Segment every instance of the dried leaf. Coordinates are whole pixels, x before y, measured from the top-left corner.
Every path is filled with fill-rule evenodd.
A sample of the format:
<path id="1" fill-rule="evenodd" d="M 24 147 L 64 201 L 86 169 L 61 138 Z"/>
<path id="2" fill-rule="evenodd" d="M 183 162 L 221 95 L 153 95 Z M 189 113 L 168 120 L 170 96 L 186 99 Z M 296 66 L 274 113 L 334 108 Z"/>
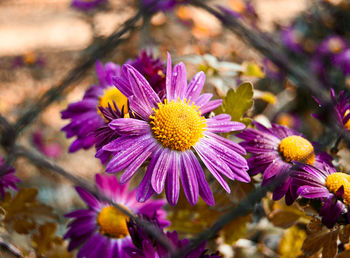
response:
<path id="1" fill-rule="evenodd" d="M 47 223 L 45 224 L 40 226 L 38 232 L 32 235 L 31 239 L 32 239 L 33 246 L 40 255 L 43 255 L 55 245 L 57 244 L 59 245 L 63 243 L 63 240 L 59 237 L 55 235 L 55 233 L 57 229 L 57 225 L 54 223 Z"/>
<path id="2" fill-rule="evenodd" d="M 306 237 L 306 231 L 296 226 L 294 226 L 286 230 L 279 244 L 278 251 L 282 258 L 293 258 L 302 255 L 301 248 Z"/>
<path id="3" fill-rule="evenodd" d="M 286 205 L 283 200 L 282 201 L 274 202 L 273 206 L 273 210 L 268 216 L 271 221 L 275 226 L 284 228 L 288 228 L 295 224 L 296 223 L 301 221 L 308 222 L 310 218 L 306 216 L 304 212 L 300 210 L 296 203 L 290 206 Z"/>
<path id="4" fill-rule="evenodd" d="M 332 258 L 333 257 L 335 256 L 334 250 L 336 250 L 336 246 L 334 249 L 334 244 L 336 244 L 337 235 L 337 231 L 331 232 L 333 231 L 323 231 L 308 236 L 305 240 L 302 247 L 302 250 L 304 254 L 310 256 L 316 253 L 322 249 L 323 247 L 323 255 L 327 255 L 327 256 L 333 254 Z"/>
<path id="5" fill-rule="evenodd" d="M 349 242 L 350 234 L 350 225 L 348 225 L 344 226 L 340 231 L 339 234 L 339 238 L 342 243 L 345 244 Z"/>
<path id="6" fill-rule="evenodd" d="M 252 107 L 253 103 L 253 86 L 249 83 L 242 83 L 235 92 L 232 88 L 228 91 L 226 96 L 223 101 L 223 103 L 220 107 L 216 109 L 215 113 L 218 114 L 225 113 L 231 115 L 231 120 L 242 122 L 246 124 L 252 121 L 248 118 L 242 118 L 243 115 Z"/>
<path id="7" fill-rule="evenodd" d="M 43 220 L 52 219 L 56 217 L 53 213 L 52 208 L 46 205 L 41 203 L 36 200 L 37 194 L 38 193 L 37 189 L 25 188 L 21 188 L 17 193 L 17 195 L 12 198 L 10 194 L 6 192 L 5 198 L 0 202 L 0 206 L 5 211 L 5 217 L 3 218 L 3 222 L 8 231 L 12 229 L 19 233 L 26 234 L 35 228 L 38 221 Z"/>
<path id="8" fill-rule="evenodd" d="M 336 256 L 336 258 L 346 258 L 350 257 L 350 250 L 345 250 L 347 251 L 344 251 Z"/>
<path id="9" fill-rule="evenodd" d="M 251 220 L 251 215 L 247 215 L 249 216 L 245 216 L 239 217 L 231 222 L 223 228 L 222 233 L 223 236 L 225 240 L 225 243 L 229 245 L 233 245 L 236 241 L 245 236 L 246 232 L 247 225 Z"/>
<path id="10" fill-rule="evenodd" d="M 307 226 L 308 233 L 313 234 L 320 232 L 322 229 L 323 224 L 322 224 L 321 220 L 317 219 L 318 218 L 313 218 Z"/>
<path id="11" fill-rule="evenodd" d="M 334 258 L 337 253 L 337 246 L 338 230 L 332 232 L 330 232 L 328 237 L 323 246 L 322 257 L 325 258 Z"/>

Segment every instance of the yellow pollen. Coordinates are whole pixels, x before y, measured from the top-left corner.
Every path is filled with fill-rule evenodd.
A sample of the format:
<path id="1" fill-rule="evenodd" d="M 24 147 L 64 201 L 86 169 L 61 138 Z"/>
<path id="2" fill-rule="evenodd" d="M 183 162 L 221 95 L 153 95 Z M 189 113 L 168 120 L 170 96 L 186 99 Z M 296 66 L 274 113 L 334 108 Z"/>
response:
<path id="1" fill-rule="evenodd" d="M 154 109 L 154 114 L 150 116 L 152 131 L 155 137 L 164 147 L 180 151 L 184 151 L 191 148 L 193 146 L 203 137 L 203 133 L 206 129 L 206 121 L 204 117 L 202 117 L 200 111 L 198 111 L 199 107 L 193 104 L 189 104 L 190 100 L 182 100 L 173 101 L 168 102 L 165 98 L 164 103 L 158 103 L 158 109 Z"/>
<path id="2" fill-rule="evenodd" d="M 105 90 L 102 96 L 100 97 L 98 106 L 103 106 L 101 107 L 107 108 L 108 106 L 108 102 L 113 108 L 113 100 L 117 105 L 120 110 L 121 110 L 124 105 L 124 113 L 127 113 L 127 99 L 117 88 L 113 86 L 114 87 L 109 87 L 106 89 Z M 98 111 L 101 116 L 99 109 Z"/>
<path id="3" fill-rule="evenodd" d="M 345 204 L 349 205 L 350 203 L 350 175 L 348 174 L 343 173 L 339 172 L 337 172 L 329 175 L 326 180 L 326 186 L 329 191 L 335 194 L 340 187 L 343 186 L 344 188 L 344 192 L 343 199 Z"/>
<path id="4" fill-rule="evenodd" d="M 123 213 L 114 207 L 112 206 L 107 206 L 102 209 L 98 215 L 97 220 L 98 225 L 100 226 L 100 230 L 101 234 L 105 235 L 112 238 L 123 238 L 130 234 L 129 233 L 126 222 L 128 220 L 128 216 L 127 216 Z"/>
<path id="5" fill-rule="evenodd" d="M 315 162 L 315 158 L 314 149 L 312 145 L 309 141 L 304 138 L 300 136 L 292 135 L 294 136 L 289 136 L 281 140 L 280 144 L 278 149 L 283 158 L 286 162 L 297 161 L 305 163 L 311 165 Z"/>

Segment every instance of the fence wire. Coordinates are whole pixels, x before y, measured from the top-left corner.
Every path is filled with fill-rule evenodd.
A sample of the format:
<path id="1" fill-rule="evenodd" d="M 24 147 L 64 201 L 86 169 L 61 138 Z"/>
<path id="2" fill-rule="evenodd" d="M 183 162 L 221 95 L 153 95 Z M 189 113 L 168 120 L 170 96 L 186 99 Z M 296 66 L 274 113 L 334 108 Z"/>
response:
<path id="1" fill-rule="evenodd" d="M 109 203 L 126 215 L 132 218 L 152 236 L 171 252 L 172 257 L 181 257 L 198 246 L 204 241 L 211 239 L 226 225 L 238 217 L 246 215 L 252 211 L 257 203 L 283 179 L 267 186 L 258 186 L 251 192 L 236 206 L 220 217 L 211 227 L 195 236 L 188 245 L 177 250 L 165 235 L 149 222 L 137 217 L 98 191 L 94 185 L 82 178 L 75 176 L 74 171 L 68 171 L 39 153 L 17 144 L 17 139 L 20 133 L 32 124 L 37 117 L 51 104 L 65 95 L 67 88 L 71 87 L 73 83 L 82 79 L 97 60 L 102 58 L 113 52 L 123 41 L 122 36 L 131 31 L 135 31 L 136 25 L 144 15 L 148 15 L 151 8 L 140 10 L 100 44 L 92 43 L 88 49 L 93 49 L 87 53 L 83 51 L 76 66 L 57 85 L 53 85 L 46 93 L 27 108 L 14 124 L 9 123 L 5 117 L 0 114 L 1 144 L 6 152 L 6 163 L 11 164 L 19 157 L 24 157 L 37 167 L 42 167 L 62 176 L 74 184 L 84 188 L 102 200 Z M 350 138 L 347 132 L 341 128 L 337 127 L 332 114 L 332 103 L 329 96 L 326 92 L 326 88 L 307 67 L 299 67 L 289 60 L 276 40 L 248 26 L 235 17 L 229 15 L 221 10 L 210 7 L 205 1 L 197 0 L 190 0 L 188 4 L 204 9 L 219 19 L 224 27 L 241 38 L 249 45 L 258 51 L 284 70 L 290 76 L 298 82 L 299 86 L 304 87 L 310 91 L 312 95 L 318 98 L 325 108 L 323 112 L 327 119 L 326 124 L 337 132 L 340 138 L 344 138 L 349 143 Z M 0 176 L 5 172 L 0 166 Z"/>

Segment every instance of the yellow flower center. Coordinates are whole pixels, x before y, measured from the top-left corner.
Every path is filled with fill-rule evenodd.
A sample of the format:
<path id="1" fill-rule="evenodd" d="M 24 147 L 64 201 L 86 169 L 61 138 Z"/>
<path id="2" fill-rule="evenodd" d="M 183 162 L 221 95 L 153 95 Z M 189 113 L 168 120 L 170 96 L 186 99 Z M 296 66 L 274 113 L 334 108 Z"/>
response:
<path id="1" fill-rule="evenodd" d="M 113 101 L 117 104 L 117 107 L 121 110 L 124 105 L 124 113 L 128 112 L 127 111 L 127 98 L 115 87 L 107 87 L 109 88 L 105 89 L 104 94 L 100 97 L 98 106 L 103 106 L 101 107 L 107 108 L 109 103 L 114 110 Z M 98 112 L 100 113 L 99 109 Z"/>
<path id="2" fill-rule="evenodd" d="M 332 38 L 328 43 L 329 48 L 331 52 L 335 54 L 335 53 L 339 53 L 342 49 L 343 45 L 341 40 L 336 38 Z"/>
<path id="3" fill-rule="evenodd" d="M 281 141 L 278 148 L 280 153 L 283 157 L 283 158 L 286 162 L 297 161 L 305 163 L 311 165 L 315 162 L 315 158 L 314 149 L 312 145 L 309 141 L 304 138 L 300 136 L 292 135 L 294 136 L 289 136 L 281 140 Z"/>
<path id="4" fill-rule="evenodd" d="M 329 191 L 335 194 L 340 187 L 343 186 L 344 188 L 344 192 L 343 199 L 345 204 L 349 205 L 350 203 L 350 175 L 348 174 L 343 173 L 339 172 L 337 172 L 329 175 L 326 180 L 326 186 Z"/>
<path id="5" fill-rule="evenodd" d="M 345 128 L 349 130 L 350 130 L 350 118 L 344 125 Z M 348 110 L 350 109 L 346 110 L 344 114 L 344 118 L 348 115 L 350 111 Z"/>
<path id="6" fill-rule="evenodd" d="M 184 151 L 195 145 L 199 139 L 203 137 L 203 133 L 206 129 L 206 121 L 204 117 L 202 117 L 198 106 L 189 103 L 186 99 L 181 101 L 169 101 L 165 99 L 164 103 L 158 103 L 158 109 L 154 109 L 154 114 L 150 116 L 152 130 L 155 137 L 164 147 L 180 151 Z"/>
<path id="7" fill-rule="evenodd" d="M 100 226 L 100 230 L 101 234 L 108 236 L 112 238 L 123 238 L 130 234 L 129 233 L 126 222 L 128 220 L 128 216 L 123 213 L 114 207 L 112 206 L 107 206 L 102 209 L 98 215 L 97 220 L 98 225 Z M 123 208 L 127 209 L 126 207 Z"/>

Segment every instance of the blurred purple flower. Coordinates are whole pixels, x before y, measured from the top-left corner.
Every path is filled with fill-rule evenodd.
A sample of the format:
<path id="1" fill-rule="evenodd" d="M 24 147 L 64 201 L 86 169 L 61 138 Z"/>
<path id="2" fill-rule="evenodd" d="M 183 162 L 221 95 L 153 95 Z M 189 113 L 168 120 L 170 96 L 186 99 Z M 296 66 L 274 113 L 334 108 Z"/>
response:
<path id="1" fill-rule="evenodd" d="M 277 124 L 296 130 L 300 130 L 302 127 L 302 122 L 300 118 L 297 114 L 291 113 L 279 113 L 274 120 Z"/>
<path id="2" fill-rule="evenodd" d="M 317 48 L 316 53 L 316 54 L 325 55 L 332 55 L 337 54 L 341 52 L 347 47 L 347 43 L 346 42 L 341 36 L 335 35 L 331 35 L 321 42 Z"/>
<path id="3" fill-rule="evenodd" d="M 350 73 L 350 48 L 346 48 L 345 50 L 334 56 L 334 65 L 340 68 L 344 74 L 345 75 L 349 75 Z"/>
<path id="4" fill-rule="evenodd" d="M 11 188 L 15 190 L 17 190 L 17 188 L 16 184 L 21 181 L 21 180 L 14 175 L 15 174 L 15 170 L 13 167 L 6 164 L 1 156 L 0 157 L 0 193 L 3 199 L 5 195 L 5 190 Z"/>
<path id="5" fill-rule="evenodd" d="M 100 5 L 107 2 L 109 0 L 73 0 L 71 4 L 71 6 L 77 9 L 84 11 L 90 10 L 96 8 Z"/>
<path id="6" fill-rule="evenodd" d="M 52 158 L 57 158 L 61 155 L 62 149 L 61 145 L 58 143 L 46 143 L 43 137 L 43 135 L 41 131 L 36 131 L 38 132 L 33 133 L 32 138 L 33 145 L 42 153 L 46 156 Z"/>
<path id="7" fill-rule="evenodd" d="M 158 11 L 169 11 L 175 8 L 175 6 L 179 4 L 183 4 L 187 2 L 187 0 L 141 0 L 141 3 L 143 7 L 149 9 L 150 13 L 154 13 Z"/>
<path id="8" fill-rule="evenodd" d="M 299 53 L 303 52 L 302 42 L 303 38 L 302 34 L 300 31 L 293 27 L 289 27 L 284 29 L 281 31 L 281 37 L 282 41 L 286 47 L 290 50 L 294 52 Z"/>

